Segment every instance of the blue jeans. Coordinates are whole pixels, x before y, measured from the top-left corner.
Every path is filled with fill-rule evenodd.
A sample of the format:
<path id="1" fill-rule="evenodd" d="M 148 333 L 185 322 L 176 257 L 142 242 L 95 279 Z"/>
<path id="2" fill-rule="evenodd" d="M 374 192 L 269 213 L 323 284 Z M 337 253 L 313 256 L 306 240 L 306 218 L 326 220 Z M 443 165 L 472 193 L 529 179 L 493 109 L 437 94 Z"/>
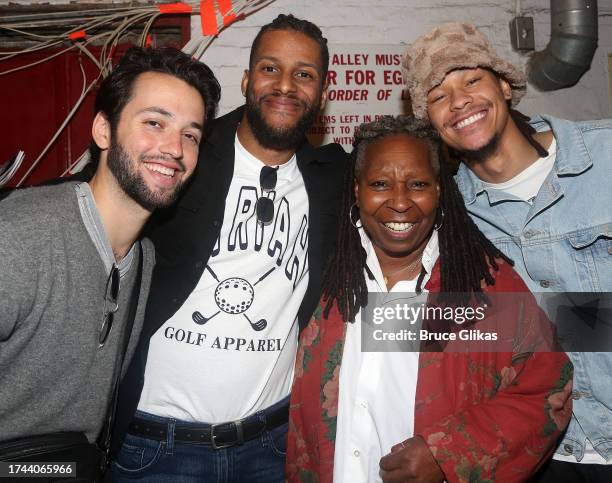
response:
<path id="1" fill-rule="evenodd" d="M 173 429 L 178 422 L 181 426 L 198 425 L 194 423 L 189 423 L 161 417 L 137 411 L 136 416 L 142 419 L 168 423 L 168 436 L 166 440 L 160 441 L 127 434 L 120 451 L 111 466 L 112 481 L 116 483 L 139 481 L 150 483 L 200 483 L 205 482 L 224 483 L 228 482 L 273 483 L 285 481 L 285 460 L 288 424 L 286 423 L 271 430 L 264 431 L 261 435 L 240 445 L 215 450 L 210 444 L 196 443 L 180 443 L 173 440 Z M 287 404 L 286 399 L 280 403 Z"/>

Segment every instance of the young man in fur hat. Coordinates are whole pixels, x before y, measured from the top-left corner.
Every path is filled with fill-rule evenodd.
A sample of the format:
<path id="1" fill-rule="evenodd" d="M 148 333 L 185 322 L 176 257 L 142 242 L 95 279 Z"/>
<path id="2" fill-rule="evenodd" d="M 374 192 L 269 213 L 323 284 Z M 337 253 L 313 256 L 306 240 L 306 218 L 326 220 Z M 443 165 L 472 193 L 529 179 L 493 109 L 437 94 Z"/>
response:
<path id="1" fill-rule="evenodd" d="M 612 198 L 609 186 L 612 168 L 612 120 L 573 122 L 542 115 L 528 119 L 513 108 L 525 93 L 526 79 L 520 70 L 497 56 L 485 36 L 470 24 L 450 23 L 438 27 L 415 41 L 406 52 L 404 64 L 415 117 L 429 119 L 460 164 L 456 180 L 469 212 L 485 235 L 515 262 L 515 268 L 533 292 L 612 292 Z M 612 481 L 612 386 L 606 382 L 612 371 L 612 353 L 570 352 L 570 357 L 574 365 L 573 418 L 553 460 L 541 472 L 539 482 Z"/>

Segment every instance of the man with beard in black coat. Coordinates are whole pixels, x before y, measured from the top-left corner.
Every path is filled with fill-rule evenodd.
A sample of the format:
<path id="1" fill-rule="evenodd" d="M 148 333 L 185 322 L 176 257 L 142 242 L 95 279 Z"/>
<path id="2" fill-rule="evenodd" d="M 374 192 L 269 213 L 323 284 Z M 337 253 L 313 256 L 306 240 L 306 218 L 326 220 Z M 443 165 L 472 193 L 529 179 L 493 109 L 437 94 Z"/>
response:
<path id="1" fill-rule="evenodd" d="M 287 431 L 288 404 L 299 330 L 306 325 L 319 299 L 326 257 L 333 249 L 346 153 L 336 144 L 313 148 L 304 136 L 326 102 L 329 53 L 319 27 L 290 15 L 281 15 L 260 30 L 252 46 L 250 62 L 241 84 L 247 104 L 217 120 L 201 151 L 200 164 L 193 181 L 175 209 L 158 218 L 150 235 L 156 246 L 157 262 L 141 342 L 121 389 L 116 432 L 116 453 L 112 468 L 114 481 L 132 481 L 139 476 L 144 481 L 284 481 L 284 457 Z"/>

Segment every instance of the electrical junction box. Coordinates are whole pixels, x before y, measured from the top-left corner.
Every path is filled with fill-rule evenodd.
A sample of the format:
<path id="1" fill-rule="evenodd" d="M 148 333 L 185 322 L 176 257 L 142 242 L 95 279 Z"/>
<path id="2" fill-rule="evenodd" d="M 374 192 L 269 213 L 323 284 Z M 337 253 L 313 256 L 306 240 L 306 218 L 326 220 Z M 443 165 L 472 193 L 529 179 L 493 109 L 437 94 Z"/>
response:
<path id="1" fill-rule="evenodd" d="M 510 34 L 512 46 L 514 50 L 535 50 L 534 29 L 533 17 L 516 17 L 510 21 Z"/>

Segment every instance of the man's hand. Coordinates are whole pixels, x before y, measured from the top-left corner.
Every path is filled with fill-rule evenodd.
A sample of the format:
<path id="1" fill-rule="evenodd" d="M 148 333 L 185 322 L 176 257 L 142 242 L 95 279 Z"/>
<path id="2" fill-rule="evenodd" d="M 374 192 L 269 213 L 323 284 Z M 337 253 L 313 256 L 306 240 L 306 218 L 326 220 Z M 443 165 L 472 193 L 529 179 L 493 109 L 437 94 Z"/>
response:
<path id="1" fill-rule="evenodd" d="M 419 483 L 442 483 L 446 478 L 425 442 L 420 436 L 416 436 L 396 445 L 391 449 L 391 453 L 380 459 L 380 474 L 384 483 L 400 483 L 404 482 Z"/>

